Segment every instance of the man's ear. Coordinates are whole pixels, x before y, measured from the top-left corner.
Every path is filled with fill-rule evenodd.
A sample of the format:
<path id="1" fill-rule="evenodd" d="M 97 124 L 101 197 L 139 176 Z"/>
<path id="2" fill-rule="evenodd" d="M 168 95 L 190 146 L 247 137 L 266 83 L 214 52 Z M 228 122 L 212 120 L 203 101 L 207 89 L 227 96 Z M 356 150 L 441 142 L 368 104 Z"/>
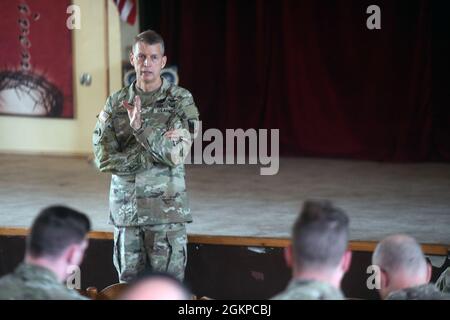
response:
<path id="1" fill-rule="evenodd" d="M 377 288 L 381 299 L 384 300 L 389 294 L 392 289 L 390 289 L 391 284 L 391 280 L 388 273 L 384 270 L 381 267 L 379 270 L 379 288 Z"/>
<path id="2" fill-rule="evenodd" d="M 133 50 L 131 50 L 129 54 L 130 65 L 131 64 L 134 68 L 135 64 L 134 61 L 134 57 Z"/>
<path id="3" fill-rule="evenodd" d="M 67 250 L 67 257 L 66 261 L 71 265 L 80 265 L 83 259 L 85 250 L 88 246 L 88 242 L 85 238 L 85 240 L 79 244 L 71 244 Z"/>
<path id="4" fill-rule="evenodd" d="M 380 268 L 380 285 L 382 289 L 383 289 L 387 288 L 390 284 L 390 280 L 389 275 L 386 271 Z"/>
<path id="5" fill-rule="evenodd" d="M 345 274 L 349 269 L 351 264 L 352 257 L 352 253 L 351 250 L 346 250 L 342 258 L 341 263 L 342 269 Z"/>
<path id="6" fill-rule="evenodd" d="M 77 265 L 77 261 L 79 256 L 78 252 L 79 250 L 79 246 L 75 244 L 71 244 L 66 250 L 65 257 L 65 259 L 68 265 Z"/>
<path id="7" fill-rule="evenodd" d="M 284 248 L 284 257 L 286 264 L 289 268 L 292 268 L 293 266 L 293 257 L 292 252 L 293 250 L 292 245 L 288 245 L 288 246 Z"/>
<path id="8" fill-rule="evenodd" d="M 163 69 L 165 66 L 167 62 L 167 58 L 168 57 L 164 56 L 162 58 L 162 65 L 161 69 Z"/>
<path id="9" fill-rule="evenodd" d="M 432 275 L 432 266 L 427 260 L 427 264 L 426 266 L 427 268 L 426 283 L 429 283 L 431 279 Z"/>

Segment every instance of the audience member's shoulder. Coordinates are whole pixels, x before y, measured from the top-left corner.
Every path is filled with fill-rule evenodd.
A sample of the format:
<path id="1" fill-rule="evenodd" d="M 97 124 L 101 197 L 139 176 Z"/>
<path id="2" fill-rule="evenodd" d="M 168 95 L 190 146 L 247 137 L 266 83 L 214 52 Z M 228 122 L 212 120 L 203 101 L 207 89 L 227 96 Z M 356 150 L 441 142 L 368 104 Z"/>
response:
<path id="1" fill-rule="evenodd" d="M 23 281 L 14 274 L 10 274 L 0 279 L 0 300 L 47 300 L 51 299 L 50 291 L 48 290 L 47 286 L 37 286 L 33 283 Z"/>
<path id="2" fill-rule="evenodd" d="M 291 281 L 286 290 L 277 295 L 272 298 L 272 300 L 343 300 L 344 296 L 340 290 L 326 283 L 321 282 L 317 281 Z"/>
<path id="3" fill-rule="evenodd" d="M 0 279 L 0 300 L 84 300 L 88 299 L 81 295 L 75 290 L 69 289 L 65 286 L 57 281 L 55 277 L 41 268 L 38 268 L 24 264 L 20 264 L 13 273 L 6 275 Z"/>
<path id="4" fill-rule="evenodd" d="M 401 290 L 396 291 L 389 294 L 386 299 L 389 300 L 446 300 L 450 298 L 444 294 L 437 289 L 432 283 L 424 285 L 408 288 Z"/>
<path id="5" fill-rule="evenodd" d="M 0 282 L 0 300 L 89 300 L 89 299 L 79 294 L 76 290 L 67 288 L 62 285 L 56 286 L 52 286 L 44 285 L 40 286 L 35 284 L 26 285 L 18 283 L 16 280 L 10 277 Z"/>
<path id="6" fill-rule="evenodd" d="M 0 278 L 0 300 L 4 300 L 11 299 L 15 296 L 19 288 L 18 287 L 13 274 L 8 274 Z"/>

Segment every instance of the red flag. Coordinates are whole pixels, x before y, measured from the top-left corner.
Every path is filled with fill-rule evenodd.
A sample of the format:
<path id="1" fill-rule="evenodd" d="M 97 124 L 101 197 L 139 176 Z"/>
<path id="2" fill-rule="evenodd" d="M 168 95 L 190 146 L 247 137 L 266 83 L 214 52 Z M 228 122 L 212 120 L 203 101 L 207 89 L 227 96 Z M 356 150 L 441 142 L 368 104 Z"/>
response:
<path id="1" fill-rule="evenodd" d="M 134 24 L 136 20 L 137 10 L 136 0 L 114 0 L 114 2 L 118 8 L 119 14 L 122 20 L 126 22 L 131 25 L 135 25 Z"/>

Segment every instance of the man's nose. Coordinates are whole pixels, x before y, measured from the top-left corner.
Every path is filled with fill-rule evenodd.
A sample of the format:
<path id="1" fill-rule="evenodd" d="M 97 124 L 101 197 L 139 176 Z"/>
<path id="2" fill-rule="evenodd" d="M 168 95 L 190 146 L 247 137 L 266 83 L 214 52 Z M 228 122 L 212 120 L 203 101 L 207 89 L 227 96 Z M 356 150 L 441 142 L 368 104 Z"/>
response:
<path id="1" fill-rule="evenodd" d="M 148 66 L 149 64 L 149 59 L 147 56 L 144 61 L 144 66 Z"/>

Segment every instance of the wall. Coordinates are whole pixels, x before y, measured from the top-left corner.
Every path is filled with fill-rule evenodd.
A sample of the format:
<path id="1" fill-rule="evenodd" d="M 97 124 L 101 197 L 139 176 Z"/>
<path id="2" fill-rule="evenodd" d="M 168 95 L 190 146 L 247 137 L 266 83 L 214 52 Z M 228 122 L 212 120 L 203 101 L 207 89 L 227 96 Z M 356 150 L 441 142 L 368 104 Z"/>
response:
<path id="1" fill-rule="evenodd" d="M 39 119 L 28 117 L 0 116 L 0 152 L 23 153 L 36 153 L 69 155 L 80 154 L 90 154 L 92 149 L 91 144 L 91 138 L 97 115 L 104 104 L 109 91 L 119 89 L 121 85 L 121 71 L 120 26 L 118 12 L 111 0 L 96 1 L 84 0 L 74 0 L 73 4 L 81 6 L 81 29 L 72 31 L 74 74 L 74 96 L 75 118 L 62 120 L 58 119 Z M 79 85 L 79 78 L 84 71 L 92 74 L 92 84 L 88 87 Z"/>
<path id="2" fill-rule="evenodd" d="M 135 24 L 134 25 L 130 25 L 124 21 L 120 20 L 121 42 L 121 48 L 122 60 L 124 61 L 128 61 L 129 59 L 129 54 L 130 48 L 133 42 L 134 37 L 139 33 L 139 15 L 137 15 Z"/>

